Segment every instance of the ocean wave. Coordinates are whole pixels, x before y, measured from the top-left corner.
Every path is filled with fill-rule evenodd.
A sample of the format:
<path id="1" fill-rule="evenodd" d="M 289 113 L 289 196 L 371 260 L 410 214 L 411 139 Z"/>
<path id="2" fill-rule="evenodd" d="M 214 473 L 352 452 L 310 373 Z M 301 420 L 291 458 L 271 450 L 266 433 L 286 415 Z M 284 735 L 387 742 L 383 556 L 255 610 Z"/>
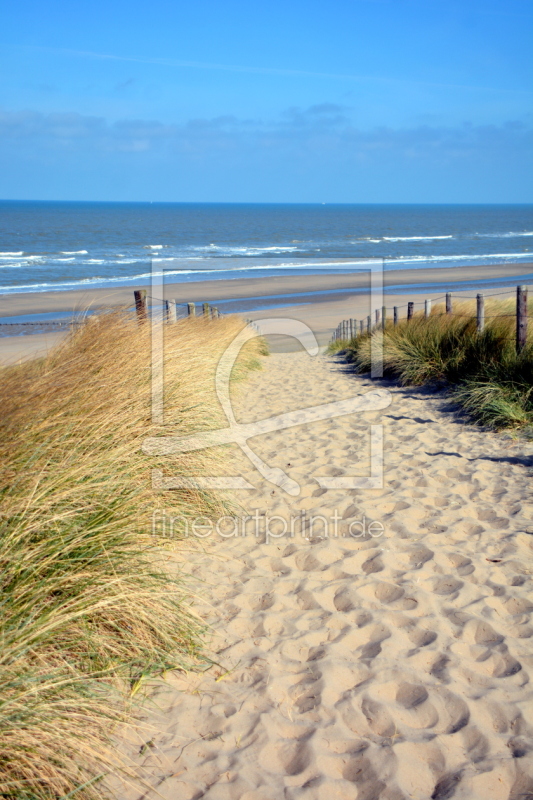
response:
<path id="1" fill-rule="evenodd" d="M 11 252 L 7 251 L 0 251 L 0 256 L 7 257 L 22 256 L 24 252 L 24 251 Z"/>
<path id="2" fill-rule="evenodd" d="M 503 253 L 481 254 L 459 255 L 432 255 L 400 256 L 396 258 L 386 258 L 385 261 L 389 263 L 403 261 L 401 262 L 418 261 L 426 262 L 443 261 L 468 260 L 486 259 L 507 258 L 528 258 L 533 259 L 533 252 L 527 252 L 525 253 Z"/>
<path id="3" fill-rule="evenodd" d="M 291 246 L 241 246 L 219 245 L 212 243 L 207 246 L 198 246 L 191 248 L 196 251 L 207 252 L 212 252 L 216 251 L 222 253 L 230 255 L 234 254 L 251 256 L 269 253 L 301 252 L 302 248 Z"/>
<path id="4" fill-rule="evenodd" d="M 518 232 L 496 233 L 476 233 L 471 235 L 477 238 L 507 238 L 528 237 L 533 236 L 533 231 L 529 232 Z"/>
<path id="5" fill-rule="evenodd" d="M 43 260 L 46 256 L 38 255 L 33 255 L 13 256 L 1 255 L 0 260 L 5 260 L 14 259 L 18 261 L 22 264 L 31 261 Z"/>
<path id="6" fill-rule="evenodd" d="M 160 244 L 158 245 L 145 245 L 143 249 L 159 250 L 163 248 L 165 246 Z"/>
<path id="7" fill-rule="evenodd" d="M 221 265 L 217 268 L 213 268 L 207 264 L 199 269 L 191 268 L 185 264 L 189 259 L 183 258 L 185 268 L 164 269 L 160 268 L 156 271 L 139 273 L 133 275 L 91 276 L 77 280 L 23 284 L 0 287 L 0 294 L 30 291 L 63 291 L 93 287 L 100 287 L 121 283 L 126 286 L 139 281 L 148 283 L 152 277 L 164 277 L 197 275 L 228 280 L 231 273 L 236 276 L 240 273 L 261 272 L 268 274 L 283 270 L 316 270 L 326 273 L 329 269 L 340 273 L 349 270 L 364 270 L 376 263 L 376 259 L 355 258 L 350 260 L 340 260 L 319 261 L 307 258 L 297 262 L 284 262 L 277 264 L 241 264 L 233 266 Z M 415 255 L 384 259 L 385 268 L 391 270 L 402 266 L 427 264 L 434 265 L 441 263 L 506 259 L 520 260 L 527 259 L 533 260 L 533 253 L 490 253 L 492 254 L 448 255 Z M 23 264 L 1 265 L 6 268 L 23 266 Z M 165 262 L 167 259 L 154 259 L 154 261 Z"/>
<path id="8" fill-rule="evenodd" d="M 59 251 L 64 255 L 84 255 L 88 254 L 88 250 L 81 250 L 77 251 Z"/>
<path id="9" fill-rule="evenodd" d="M 417 241 L 430 240 L 428 241 L 451 239 L 456 238 L 452 235 L 437 235 L 433 236 L 420 236 L 398 237 L 382 237 L 382 241 L 389 241 L 393 242 L 402 241 Z"/>

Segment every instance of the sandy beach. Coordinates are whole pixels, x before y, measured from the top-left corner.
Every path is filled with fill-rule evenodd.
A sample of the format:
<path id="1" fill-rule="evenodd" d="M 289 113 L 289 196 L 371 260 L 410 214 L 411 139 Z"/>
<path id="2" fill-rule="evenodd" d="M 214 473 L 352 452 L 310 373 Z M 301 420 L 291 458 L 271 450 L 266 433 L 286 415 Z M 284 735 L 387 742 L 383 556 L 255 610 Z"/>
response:
<path id="1" fill-rule="evenodd" d="M 244 453 L 234 446 L 227 474 L 241 476 L 252 488 L 232 494 L 244 511 L 233 521 L 229 519 L 168 551 L 169 569 L 181 571 L 189 585 L 194 609 L 210 627 L 205 645 L 214 665 L 204 673 L 167 672 L 162 679 L 143 686 L 146 696 L 140 721 L 116 743 L 140 782 L 134 785 L 117 776 L 105 779 L 120 800 L 298 800 L 522 800 L 533 796 L 532 654 L 533 508 L 530 486 L 533 442 L 476 428 L 459 415 L 444 394 L 356 376 L 340 358 L 291 351 L 287 337 L 235 393 L 233 404 L 238 422 L 246 423 L 378 391 L 391 399 L 380 409 L 302 424 L 251 438 L 249 445 L 268 466 L 282 470 L 301 487 L 293 496 L 260 476 Z M 215 302 L 238 297 L 245 305 L 253 298 L 288 293 L 288 306 L 249 312 L 248 317 L 283 316 L 305 321 L 324 345 L 340 319 L 368 314 L 368 294 L 356 293 L 366 278 L 356 275 L 201 284 L 167 287 L 167 298 Z M 13 315 L 130 303 L 132 289 L 104 292 L 21 295 L 2 299 L 1 313 Z M 412 293 L 387 293 L 387 306 L 441 296 L 453 281 L 488 278 L 485 268 L 433 270 L 430 289 L 419 290 L 420 271 L 387 275 L 388 286 L 413 283 Z M 379 488 L 324 488 L 317 480 L 370 475 L 370 425 L 384 426 L 383 483 Z M 58 333 L 0 339 L 0 355 L 5 364 L 41 353 L 66 335 Z M 507 276 L 496 266 L 491 275 L 507 279 L 485 294 L 512 289 L 533 266 L 513 267 Z M 161 535 L 173 513 L 170 491 L 167 511 L 157 519 L 155 532 Z M 308 303 L 302 292 L 317 291 Z M 453 296 L 473 295 L 470 288 Z"/>
<path id="2" fill-rule="evenodd" d="M 332 275 L 277 277 L 266 279 L 237 279 L 225 281 L 209 281 L 184 284 L 165 284 L 164 295 L 166 299 L 175 299 L 179 304 L 209 302 L 213 304 L 221 303 L 223 313 L 242 313 L 253 320 L 263 317 L 288 317 L 304 321 L 313 330 L 321 346 L 328 342 L 332 332 L 343 318 L 365 318 L 369 313 L 368 274 Z M 475 290 L 476 281 L 493 280 L 495 285 L 483 289 L 487 295 L 508 289 L 510 295 L 516 285 L 533 273 L 533 262 L 520 265 L 491 265 L 420 270 L 395 270 L 384 273 L 387 307 L 404 306 L 409 299 L 421 304 L 425 298 L 437 298 L 460 281 L 471 284 L 468 289 L 452 288 L 455 296 L 471 296 Z M 134 288 L 150 288 L 141 285 L 127 288 L 17 294 L 0 296 L 0 318 L 41 313 L 66 312 L 81 314 L 86 310 L 132 305 Z M 0 363 L 11 363 L 15 360 L 39 352 L 51 342 L 59 341 L 64 334 L 54 333 L 38 340 L 36 336 L 0 337 Z M 403 286 L 401 293 L 391 287 Z M 421 283 L 427 288 L 418 288 Z"/>
<path id="3" fill-rule="evenodd" d="M 285 470 L 302 488 L 295 498 L 260 477 L 243 454 L 236 451 L 233 474 L 242 475 L 254 488 L 238 496 L 250 516 L 258 513 L 262 522 L 242 521 L 237 536 L 212 535 L 170 556 L 198 594 L 195 606 L 212 627 L 209 647 L 216 665 L 203 675 L 171 673 L 149 690 L 142 722 L 125 751 L 145 784 L 142 790 L 112 782 L 123 800 L 268 800 L 302 798 L 309 800 L 426 800 L 451 797 L 463 800 L 516 800 L 533 796 L 532 656 L 533 502 L 530 491 L 533 444 L 480 430 L 464 422 L 440 394 L 354 376 L 339 359 L 300 353 L 274 353 L 240 391 L 234 402 L 238 421 L 248 422 L 377 390 L 391 392 L 391 404 L 383 410 L 316 422 L 257 437 L 250 444 L 268 464 Z M 384 425 L 384 477 L 382 489 L 320 489 L 317 476 L 368 476 L 370 424 Z M 305 513 L 306 524 L 282 536 L 284 522 Z"/>

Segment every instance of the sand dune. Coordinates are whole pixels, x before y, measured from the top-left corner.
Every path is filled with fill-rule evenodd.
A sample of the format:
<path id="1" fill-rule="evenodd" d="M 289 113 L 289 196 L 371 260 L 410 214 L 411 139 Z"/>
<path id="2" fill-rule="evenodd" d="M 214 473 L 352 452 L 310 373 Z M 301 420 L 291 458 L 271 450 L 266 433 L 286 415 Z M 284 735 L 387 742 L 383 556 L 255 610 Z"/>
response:
<path id="1" fill-rule="evenodd" d="M 392 404 L 383 411 L 341 417 L 265 434 L 249 443 L 266 462 L 283 469 L 302 486 L 299 497 L 292 497 L 262 478 L 241 453 L 235 451 L 235 469 L 257 488 L 239 496 L 251 515 L 307 516 L 304 533 L 295 524 L 293 537 L 255 536 L 253 520 L 242 523 L 246 535 L 226 539 L 216 534 L 203 541 L 201 549 L 186 554 L 187 566 L 201 595 L 196 605 L 212 626 L 211 649 L 218 664 L 202 676 L 171 673 L 150 692 L 141 724 L 132 744 L 123 746 L 146 784 L 143 791 L 122 785 L 116 791 L 124 799 L 291 800 L 386 800 L 417 799 L 520 800 L 533 797 L 533 710 L 530 677 L 533 672 L 533 503 L 530 487 L 533 445 L 471 427 L 455 415 L 440 395 L 378 382 L 392 392 Z M 239 421 L 246 422 L 371 391 L 377 382 L 348 374 L 345 366 L 323 355 L 312 358 L 301 352 L 272 354 L 234 403 Z M 370 423 L 384 424 L 384 484 L 382 489 L 324 490 L 317 485 L 316 476 L 368 475 Z M 328 520 L 328 539 L 321 520 L 310 523 L 312 514 Z M 336 511 L 339 517 L 336 537 L 330 521 Z M 280 520 L 270 523 L 272 532 L 282 532 Z M 183 564 L 183 554 L 174 555 L 177 564 Z M 363 517 L 367 532 L 360 534 Z"/>

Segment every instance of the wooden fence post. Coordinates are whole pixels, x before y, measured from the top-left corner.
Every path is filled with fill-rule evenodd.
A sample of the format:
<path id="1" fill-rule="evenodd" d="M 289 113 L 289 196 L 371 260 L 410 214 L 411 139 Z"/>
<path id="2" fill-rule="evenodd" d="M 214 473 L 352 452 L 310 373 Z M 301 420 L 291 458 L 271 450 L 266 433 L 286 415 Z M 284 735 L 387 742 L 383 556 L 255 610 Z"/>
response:
<path id="1" fill-rule="evenodd" d="M 134 290 L 135 306 L 138 320 L 139 324 L 147 320 L 147 314 L 146 297 L 147 293 L 146 290 Z"/>
<path id="2" fill-rule="evenodd" d="M 409 300 L 408 304 L 407 315 L 407 320 L 409 321 L 413 318 L 414 310 L 414 302 Z"/>
<path id="3" fill-rule="evenodd" d="M 485 324 L 485 315 L 484 294 L 478 293 L 476 298 L 477 312 L 477 332 L 480 333 L 483 331 Z"/>
<path id="4" fill-rule="evenodd" d="M 452 297 L 451 293 L 446 293 L 446 314 L 451 315 L 452 313 Z"/>
<path id="5" fill-rule="evenodd" d="M 187 305 L 188 313 L 188 317 L 192 317 L 196 316 L 196 307 L 194 303 L 188 303 Z"/>
<path id="6" fill-rule="evenodd" d="M 382 318 L 382 326 L 383 330 L 384 330 L 386 326 L 387 310 L 385 304 L 382 308 L 381 316 Z"/>
<path id="7" fill-rule="evenodd" d="M 380 322 L 380 309 L 376 309 L 375 312 L 375 322 L 376 326 L 379 326 Z"/>
<path id="8" fill-rule="evenodd" d="M 516 349 L 519 354 L 526 344 L 527 338 L 527 314 L 528 310 L 527 305 L 527 294 L 528 294 L 526 286 L 517 286 L 517 302 L 516 325 Z"/>
<path id="9" fill-rule="evenodd" d="M 372 326 L 371 322 L 371 318 L 370 314 L 367 318 L 367 333 L 371 333 L 371 328 Z"/>
<path id="10" fill-rule="evenodd" d="M 393 310 L 393 323 L 395 327 L 398 323 L 398 307 L 395 306 Z"/>
<path id="11" fill-rule="evenodd" d="M 208 318 L 210 314 L 209 308 L 209 304 L 205 302 L 203 304 L 203 316 L 206 318 Z"/>
<path id="12" fill-rule="evenodd" d="M 431 306 L 432 302 L 431 299 L 426 299 L 425 302 L 425 310 L 424 308 L 425 314 L 425 318 L 429 318 L 431 311 Z"/>
<path id="13" fill-rule="evenodd" d="M 167 322 L 171 324 L 177 322 L 177 305 L 175 300 L 166 300 L 165 303 L 166 318 Z"/>
<path id="14" fill-rule="evenodd" d="M 360 335 L 363 335 L 364 331 L 364 321 L 362 318 L 360 321 Z"/>

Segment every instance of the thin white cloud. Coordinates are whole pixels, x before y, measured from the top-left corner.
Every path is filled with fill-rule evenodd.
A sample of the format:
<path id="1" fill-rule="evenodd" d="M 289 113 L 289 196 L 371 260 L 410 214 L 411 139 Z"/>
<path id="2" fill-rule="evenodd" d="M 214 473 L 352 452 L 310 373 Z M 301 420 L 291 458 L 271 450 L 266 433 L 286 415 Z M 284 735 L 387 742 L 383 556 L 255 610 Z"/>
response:
<path id="1" fill-rule="evenodd" d="M 273 67 L 261 67 L 223 64 L 164 58 L 152 58 L 100 53 L 89 51 L 32 45 L 22 45 L 4 44 L 0 46 L 39 51 L 80 58 L 147 64 L 177 68 L 184 68 L 223 71 L 265 75 L 310 78 L 321 78 L 346 81 L 418 86 L 499 93 L 532 94 L 531 90 L 506 87 L 493 87 L 463 84 L 446 83 L 390 77 L 297 70 Z"/>

